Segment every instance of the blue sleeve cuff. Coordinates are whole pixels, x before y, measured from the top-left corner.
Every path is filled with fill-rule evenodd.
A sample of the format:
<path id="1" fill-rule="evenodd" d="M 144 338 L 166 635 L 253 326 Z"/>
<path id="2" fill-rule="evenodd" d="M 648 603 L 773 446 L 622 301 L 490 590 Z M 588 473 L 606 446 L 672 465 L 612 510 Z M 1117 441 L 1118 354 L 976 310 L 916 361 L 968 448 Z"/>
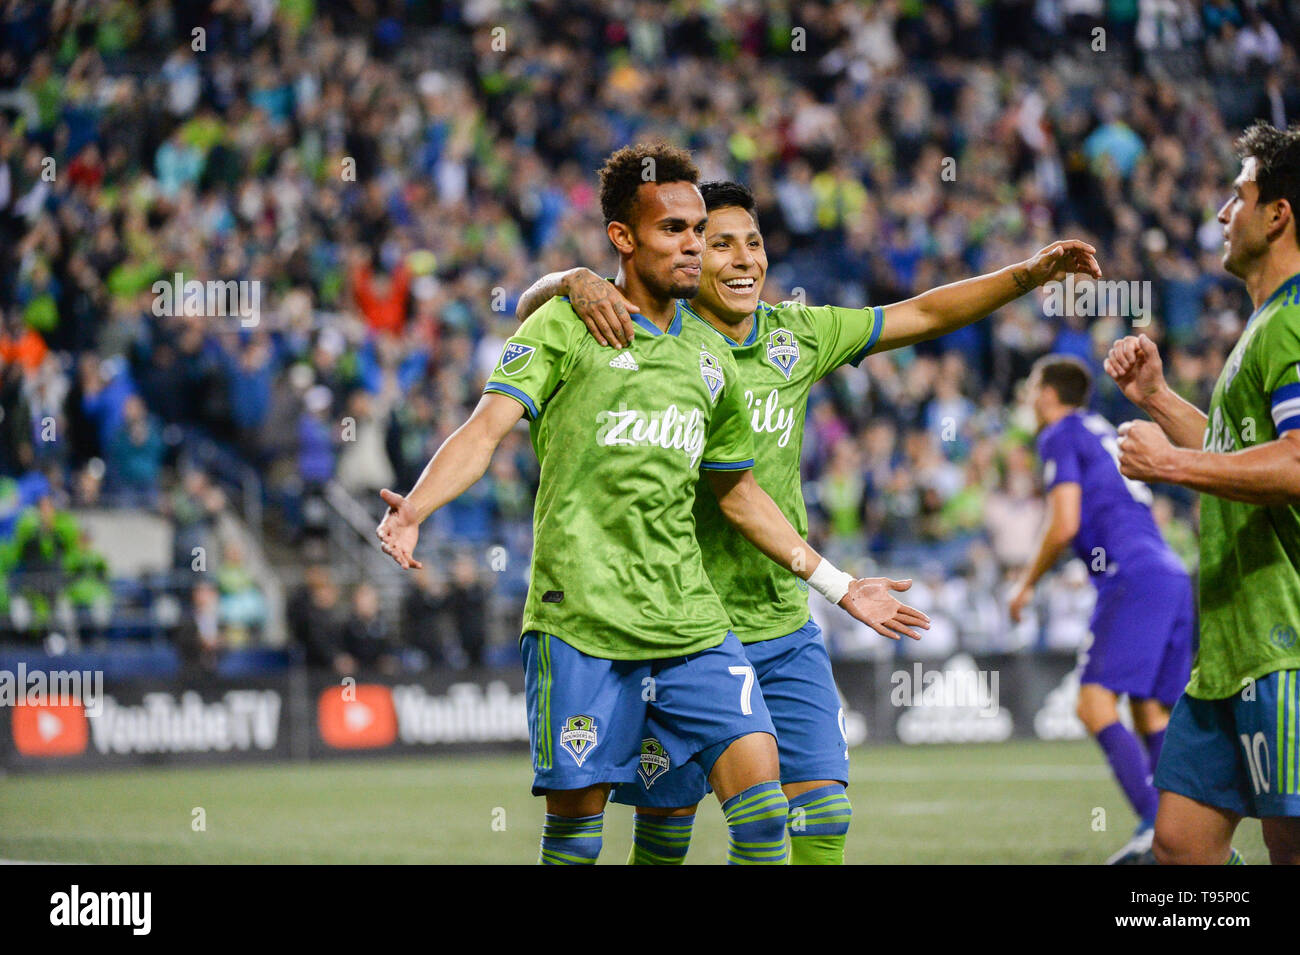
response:
<path id="1" fill-rule="evenodd" d="M 1293 384 L 1283 385 L 1274 390 L 1271 396 L 1271 404 L 1276 405 L 1284 401 L 1296 398 L 1300 398 L 1300 383 L 1291 383 Z"/>
<path id="2" fill-rule="evenodd" d="M 539 417 L 538 409 L 531 398 L 521 390 L 507 384 L 496 382 L 489 382 L 484 388 L 484 393 L 491 392 L 497 392 L 508 396 L 516 400 L 523 405 L 530 420 L 534 420 Z"/>
<path id="3" fill-rule="evenodd" d="M 1276 430 L 1279 435 L 1300 425 L 1300 383 L 1293 383 L 1276 388 L 1271 395 L 1271 414 Z"/>
<path id="4" fill-rule="evenodd" d="M 747 460 L 735 462 L 719 462 L 703 461 L 700 465 L 701 470 L 739 470 L 752 469 L 754 465 L 754 461 L 752 458 Z"/>
<path id="5" fill-rule="evenodd" d="M 882 332 L 884 320 L 883 313 L 883 307 L 877 306 L 873 307 L 874 316 L 872 330 L 866 345 L 849 360 L 847 363 L 857 367 L 877 343 Z"/>

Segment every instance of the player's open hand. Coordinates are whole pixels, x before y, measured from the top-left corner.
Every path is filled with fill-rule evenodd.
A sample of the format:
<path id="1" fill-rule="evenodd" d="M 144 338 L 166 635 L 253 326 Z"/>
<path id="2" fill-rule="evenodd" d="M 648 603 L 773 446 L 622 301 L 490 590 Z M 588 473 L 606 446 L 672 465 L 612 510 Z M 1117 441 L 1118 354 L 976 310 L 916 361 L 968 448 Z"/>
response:
<path id="1" fill-rule="evenodd" d="M 1068 274 L 1076 274 L 1093 279 L 1100 279 L 1103 274 L 1095 257 L 1096 249 L 1089 244 L 1080 240 L 1061 240 L 1043 248 L 1024 264 L 1032 287 L 1040 286 L 1050 281 L 1062 281 Z"/>
<path id="2" fill-rule="evenodd" d="M 917 641 L 922 637 L 912 628 L 929 630 L 930 618 L 922 612 L 902 603 L 893 595 L 893 591 L 906 591 L 913 582 L 909 579 L 898 581 L 887 578 L 860 578 L 851 582 L 848 593 L 838 603 L 844 610 L 883 636 L 895 640 L 905 635 Z"/>
<path id="3" fill-rule="evenodd" d="M 1126 336 L 1113 343 L 1103 364 L 1104 369 L 1113 379 L 1127 398 L 1139 407 L 1145 407 L 1147 401 L 1165 386 L 1162 363 L 1156 344 L 1144 333 L 1138 336 Z"/>
<path id="4" fill-rule="evenodd" d="M 383 552 L 393 558 L 403 569 L 420 569 L 424 565 L 412 557 L 418 541 L 419 525 L 414 508 L 405 497 L 385 488 L 380 491 L 380 496 L 388 506 L 388 510 L 376 531 L 381 543 Z"/>
<path id="5" fill-rule="evenodd" d="M 576 268 L 566 275 L 565 284 L 570 302 L 575 312 L 600 344 L 620 348 L 630 344 L 634 334 L 634 326 L 630 314 L 639 310 L 627 300 L 612 283 L 586 268 Z"/>
<path id="6" fill-rule="evenodd" d="M 1125 477 L 1142 481 L 1169 481 L 1176 450 L 1160 427 L 1151 421 L 1130 421 L 1121 424 L 1118 430 L 1118 446 L 1120 471 Z"/>

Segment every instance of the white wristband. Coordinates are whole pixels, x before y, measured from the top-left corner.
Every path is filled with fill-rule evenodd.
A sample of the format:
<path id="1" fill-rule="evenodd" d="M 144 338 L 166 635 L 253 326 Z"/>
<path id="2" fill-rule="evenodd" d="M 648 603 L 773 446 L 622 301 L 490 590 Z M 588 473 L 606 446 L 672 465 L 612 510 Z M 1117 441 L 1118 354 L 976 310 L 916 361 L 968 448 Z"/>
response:
<path id="1" fill-rule="evenodd" d="M 823 557 L 807 580 L 810 587 L 822 594 L 830 603 L 837 604 L 846 595 L 853 579 L 850 574 L 841 571 Z"/>

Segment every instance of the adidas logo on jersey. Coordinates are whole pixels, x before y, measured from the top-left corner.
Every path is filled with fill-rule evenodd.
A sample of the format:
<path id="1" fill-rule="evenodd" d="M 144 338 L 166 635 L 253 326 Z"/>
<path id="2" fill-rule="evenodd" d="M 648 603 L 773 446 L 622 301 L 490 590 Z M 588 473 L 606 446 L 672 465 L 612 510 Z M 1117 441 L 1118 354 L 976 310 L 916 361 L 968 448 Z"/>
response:
<path id="1" fill-rule="evenodd" d="M 621 368 L 634 371 L 639 370 L 639 366 L 636 362 L 631 353 L 627 351 L 621 351 L 609 362 L 609 366 L 615 368 Z"/>

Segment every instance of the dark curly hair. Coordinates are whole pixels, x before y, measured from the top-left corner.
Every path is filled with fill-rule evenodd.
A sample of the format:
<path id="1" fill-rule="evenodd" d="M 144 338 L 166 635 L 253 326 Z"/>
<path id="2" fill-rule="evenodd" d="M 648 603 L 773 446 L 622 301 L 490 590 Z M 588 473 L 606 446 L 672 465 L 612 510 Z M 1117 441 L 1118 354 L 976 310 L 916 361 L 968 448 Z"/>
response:
<path id="1" fill-rule="evenodd" d="M 642 183 L 698 182 L 699 174 L 688 150 L 661 142 L 625 146 L 609 156 L 599 170 L 601 210 L 606 224 L 616 221 L 630 224 L 634 215 L 637 190 Z"/>
<path id="2" fill-rule="evenodd" d="M 1300 216 L 1300 125 L 1294 125 L 1286 130 L 1281 130 L 1261 121 L 1249 127 L 1235 143 L 1237 153 L 1243 160 L 1251 156 L 1256 160 L 1255 175 L 1259 203 L 1267 203 L 1286 198 L 1290 204 L 1292 216 Z M 1300 223 L 1297 223 L 1296 241 L 1300 245 Z"/>

